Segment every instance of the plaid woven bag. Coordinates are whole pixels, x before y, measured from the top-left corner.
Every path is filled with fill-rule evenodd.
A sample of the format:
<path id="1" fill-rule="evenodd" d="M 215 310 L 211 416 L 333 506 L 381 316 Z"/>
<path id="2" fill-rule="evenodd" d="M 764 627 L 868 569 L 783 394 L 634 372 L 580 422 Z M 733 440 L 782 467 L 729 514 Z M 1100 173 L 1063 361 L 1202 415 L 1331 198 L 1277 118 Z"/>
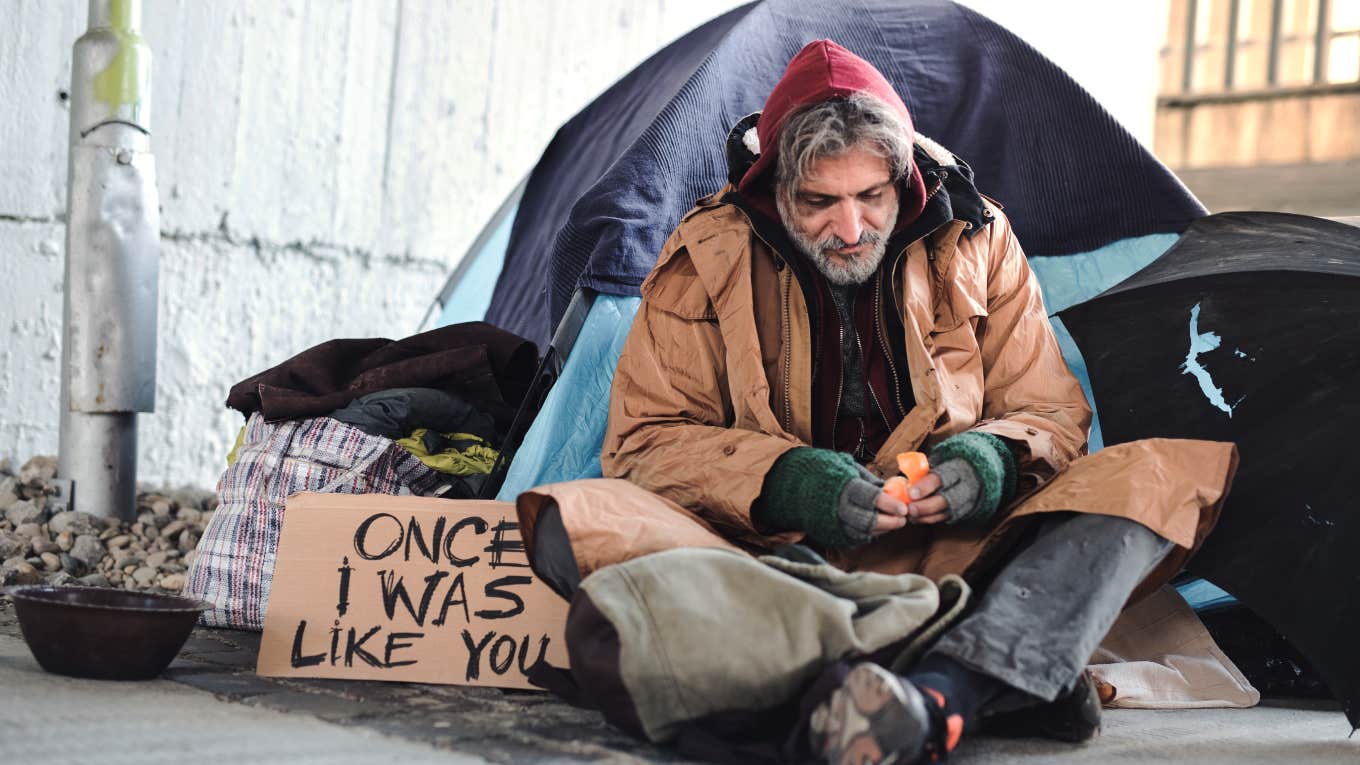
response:
<path id="1" fill-rule="evenodd" d="M 400 494 L 430 494 L 442 484 L 445 478 L 389 439 L 368 434 L 352 426 L 327 417 L 266 423 L 259 413 L 251 415 L 235 462 L 225 471 L 218 484 L 219 505 L 199 543 L 197 557 L 191 566 L 184 594 L 213 604 L 200 620 L 207 626 L 261 631 L 266 613 L 286 499 L 297 492 Z"/>

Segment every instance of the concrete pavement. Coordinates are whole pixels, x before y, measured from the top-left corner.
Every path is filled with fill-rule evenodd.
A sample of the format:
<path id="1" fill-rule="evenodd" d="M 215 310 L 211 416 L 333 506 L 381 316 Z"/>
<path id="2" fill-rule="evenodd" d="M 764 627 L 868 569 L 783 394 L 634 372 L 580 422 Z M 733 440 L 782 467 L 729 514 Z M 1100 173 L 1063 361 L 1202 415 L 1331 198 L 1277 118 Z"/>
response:
<path id="1" fill-rule="evenodd" d="M 0 763 L 99 763 L 103 765 L 148 765 L 188 763 L 366 763 L 399 761 L 405 764 L 448 763 L 479 765 L 487 761 L 479 757 L 439 750 L 429 745 L 385 736 L 365 728 L 336 725 L 315 718 L 225 702 L 209 694 L 169 680 L 134 683 L 117 683 L 67 678 L 45 674 L 20 640 L 0 635 Z"/>
<path id="2" fill-rule="evenodd" d="M 64 678 L 43 672 L 22 642 L 9 600 L 0 597 L 0 763 L 248 763 L 254 765 L 305 763 L 404 763 L 647 763 L 683 761 L 671 751 L 641 744 L 607 726 L 599 715 L 570 707 L 545 694 L 458 687 L 351 681 L 299 681 L 256 677 L 253 671 L 257 634 L 198 629 L 163 680 L 125 683 Z M 1104 732 L 1094 743 L 1079 747 L 1038 740 L 965 739 L 953 763 L 1049 763 L 1174 762 L 1197 763 L 1360 763 L 1360 736 L 1349 740 L 1350 729 L 1340 712 L 1323 704 L 1275 704 L 1248 710 L 1106 711 Z"/>

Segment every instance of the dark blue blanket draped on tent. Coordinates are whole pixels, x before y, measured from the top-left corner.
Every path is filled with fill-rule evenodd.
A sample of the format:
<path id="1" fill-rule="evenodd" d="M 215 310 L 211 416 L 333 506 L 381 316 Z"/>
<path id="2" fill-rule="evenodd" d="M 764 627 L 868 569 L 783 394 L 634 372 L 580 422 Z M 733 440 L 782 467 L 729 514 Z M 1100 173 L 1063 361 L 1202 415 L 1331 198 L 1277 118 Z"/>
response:
<path id="1" fill-rule="evenodd" d="M 1029 256 L 1085 252 L 1127 237 L 1178 232 L 1205 211 L 1183 185 L 1068 76 L 1019 38 L 977 13 L 943 0 L 765 0 L 734 10 L 692 32 L 650 58 L 561 128 L 534 170 L 519 210 L 487 320 L 544 345 L 578 285 L 611 295 L 635 295 L 669 233 L 696 199 L 718 189 L 725 183 L 724 136 L 741 117 L 759 109 L 790 58 L 809 40 L 829 37 L 874 64 L 897 87 L 922 132 L 948 147 L 975 169 L 978 189 L 1003 203 Z"/>

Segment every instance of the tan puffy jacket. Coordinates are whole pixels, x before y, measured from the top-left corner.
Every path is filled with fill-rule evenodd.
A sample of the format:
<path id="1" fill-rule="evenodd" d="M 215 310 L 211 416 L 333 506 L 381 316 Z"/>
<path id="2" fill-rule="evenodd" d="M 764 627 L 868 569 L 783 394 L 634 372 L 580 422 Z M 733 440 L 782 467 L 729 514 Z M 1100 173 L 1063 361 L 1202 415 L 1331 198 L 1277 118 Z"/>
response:
<path id="1" fill-rule="evenodd" d="M 964 572 L 984 549 L 1001 551 L 1020 519 L 1043 511 L 1072 510 L 1122 516 L 1138 521 L 1181 547 L 1146 584 L 1172 574 L 1212 528 L 1236 465 L 1236 452 L 1230 443 L 1152 440 L 1120 445 L 1083 458 L 1091 411 L 1061 354 L 1043 305 L 1039 286 L 1000 206 L 988 204 L 984 231 L 964 237 L 965 221 L 954 220 L 890 256 L 896 303 L 901 315 L 915 405 L 881 448 L 869 468 L 882 476 L 893 474 L 897 452 L 926 448 L 962 430 L 979 429 L 1023 445 L 1020 468 L 1025 492 L 991 530 L 911 526 L 850 551 L 832 551 L 831 561 L 848 568 L 939 575 Z M 799 533 L 767 534 L 753 524 L 750 512 L 768 470 L 780 454 L 812 441 L 812 340 L 802 291 L 791 271 L 756 234 L 744 211 L 721 201 L 726 190 L 700 201 L 674 231 L 642 289 L 643 299 L 617 368 L 601 462 L 606 477 L 622 478 L 658 496 L 690 544 L 695 521 L 747 549 L 763 549 L 802 538 Z M 665 523 L 652 522 L 630 542 L 606 535 L 614 549 L 589 549 L 598 526 L 633 512 L 622 498 L 617 507 L 599 507 L 602 491 L 592 491 L 595 507 L 573 511 L 574 490 L 539 490 L 556 498 L 585 574 L 592 568 L 665 546 Z"/>

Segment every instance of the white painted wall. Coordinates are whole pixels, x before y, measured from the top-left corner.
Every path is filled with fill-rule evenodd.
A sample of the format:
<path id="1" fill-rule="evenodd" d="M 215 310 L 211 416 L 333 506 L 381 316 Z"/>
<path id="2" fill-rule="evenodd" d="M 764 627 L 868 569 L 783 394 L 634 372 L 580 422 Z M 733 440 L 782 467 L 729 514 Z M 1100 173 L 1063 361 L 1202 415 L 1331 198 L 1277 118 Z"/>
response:
<path id="1" fill-rule="evenodd" d="M 331 337 L 403 336 L 414 332 L 429 302 L 484 220 L 528 170 L 559 124 L 659 46 L 737 3 L 733 0 L 352 0 L 144 0 L 144 32 L 155 54 L 152 124 L 159 172 L 163 233 L 157 411 L 141 418 L 141 480 L 213 486 L 241 418 L 221 405 L 231 383 Z M 58 94 L 69 87 L 69 48 L 85 27 L 85 0 L 4 0 L 6 22 L 0 25 L 0 452 L 21 459 L 57 449 L 67 111 Z M 1150 141 L 1157 58 L 1167 2 L 1119 3 L 1078 0 L 975 0 L 968 3 L 1008 25 L 1066 67 L 1139 136 Z"/>

